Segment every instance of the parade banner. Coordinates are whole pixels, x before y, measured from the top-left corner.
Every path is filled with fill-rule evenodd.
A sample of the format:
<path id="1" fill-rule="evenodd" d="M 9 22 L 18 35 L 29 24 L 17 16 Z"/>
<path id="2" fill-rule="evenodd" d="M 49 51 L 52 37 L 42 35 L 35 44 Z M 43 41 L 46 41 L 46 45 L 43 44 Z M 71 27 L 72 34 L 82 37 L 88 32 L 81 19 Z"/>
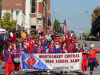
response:
<path id="1" fill-rule="evenodd" d="M 25 71 L 25 69 L 40 70 L 61 70 L 74 71 L 81 70 L 82 57 L 82 53 L 72 53 L 58 54 L 29 54 L 23 53 L 21 57 L 21 63 L 22 71 L 24 69 Z"/>

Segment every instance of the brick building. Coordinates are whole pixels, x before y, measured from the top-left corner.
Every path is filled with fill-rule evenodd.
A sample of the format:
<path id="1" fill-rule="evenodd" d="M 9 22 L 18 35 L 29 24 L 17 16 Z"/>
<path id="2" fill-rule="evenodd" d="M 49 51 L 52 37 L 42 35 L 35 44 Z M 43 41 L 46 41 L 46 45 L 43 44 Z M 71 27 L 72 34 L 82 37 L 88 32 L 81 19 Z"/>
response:
<path id="1" fill-rule="evenodd" d="M 45 32 L 47 31 L 45 30 L 49 27 L 47 26 L 51 26 L 51 20 L 50 5 L 50 0 L 2 0 L 2 4 L 1 9 L 2 10 L 1 13 L 1 18 L 3 17 L 4 13 L 9 12 L 11 13 L 13 21 L 14 20 L 16 20 L 16 9 L 19 9 L 20 10 L 18 16 L 18 25 L 22 26 L 21 25 L 29 32 L 30 28 L 33 28 L 38 30 L 39 32 L 39 27 L 42 27 L 42 31 Z"/>
<path id="2" fill-rule="evenodd" d="M 51 19 L 50 6 L 50 0 L 38 0 L 36 1 L 32 0 L 35 1 L 31 3 L 35 5 L 32 6 L 32 10 L 33 8 L 35 9 L 31 11 L 32 14 L 31 19 L 31 23 L 32 27 L 38 29 L 40 25 L 42 27 L 42 31 L 45 32 L 46 32 L 48 27 L 51 26 Z"/>

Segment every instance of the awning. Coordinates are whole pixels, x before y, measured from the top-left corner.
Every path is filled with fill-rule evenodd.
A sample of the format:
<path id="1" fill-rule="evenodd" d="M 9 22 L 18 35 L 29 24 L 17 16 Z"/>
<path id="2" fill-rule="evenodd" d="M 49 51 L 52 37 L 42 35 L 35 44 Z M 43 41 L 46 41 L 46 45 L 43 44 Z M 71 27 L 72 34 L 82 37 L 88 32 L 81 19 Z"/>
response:
<path id="1" fill-rule="evenodd" d="M 5 34 L 6 32 L 6 30 L 5 29 L 1 29 L 0 27 L 0 34 Z"/>

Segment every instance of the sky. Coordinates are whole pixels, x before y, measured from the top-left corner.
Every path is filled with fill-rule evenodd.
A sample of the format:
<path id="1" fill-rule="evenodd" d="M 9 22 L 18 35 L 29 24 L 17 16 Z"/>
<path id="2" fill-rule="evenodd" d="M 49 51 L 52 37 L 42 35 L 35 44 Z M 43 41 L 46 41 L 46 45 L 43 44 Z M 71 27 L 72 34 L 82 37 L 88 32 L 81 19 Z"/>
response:
<path id="1" fill-rule="evenodd" d="M 86 33 L 88 28 L 89 31 L 91 28 L 91 22 L 92 24 L 91 20 L 92 18 L 91 16 L 93 12 L 94 9 L 98 7 L 100 7 L 100 0 L 51 0 L 51 18 L 52 24 L 56 18 L 57 19 L 61 22 L 59 23 L 63 23 L 66 18 L 66 21 L 68 29 L 73 30 L 74 30 L 76 35 L 77 35 L 78 37 L 80 32 L 84 32 Z M 88 11 L 88 14 L 85 12 Z M 64 26 L 62 25 L 61 25 L 62 27 Z"/>

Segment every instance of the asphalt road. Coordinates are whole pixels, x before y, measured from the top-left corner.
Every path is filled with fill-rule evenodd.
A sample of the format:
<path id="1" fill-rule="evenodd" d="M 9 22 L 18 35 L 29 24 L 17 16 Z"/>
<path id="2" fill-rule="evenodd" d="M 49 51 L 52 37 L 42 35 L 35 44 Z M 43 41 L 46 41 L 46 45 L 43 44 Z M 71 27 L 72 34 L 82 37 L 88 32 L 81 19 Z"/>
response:
<path id="1" fill-rule="evenodd" d="M 83 42 L 86 42 L 88 46 L 88 49 L 90 47 L 90 43 L 93 43 L 95 45 L 95 49 L 100 50 L 100 42 L 99 41 L 80 41 L 79 39 L 80 46 L 81 46 Z M 41 75 L 41 73 L 39 73 L 32 71 L 19 71 L 21 72 L 17 72 L 17 74 L 11 74 L 14 75 Z M 5 75 L 5 66 L 4 62 L 1 66 L 0 64 L 0 75 Z M 58 72 L 60 71 L 55 71 L 57 72 L 46 73 L 48 72 L 42 72 L 42 75 L 63 75 Z M 83 75 L 79 72 L 71 72 L 63 74 L 64 75 Z M 100 65 L 98 68 L 94 70 L 94 75 L 100 75 Z M 97 54 L 97 59 L 100 64 L 100 54 Z M 89 75 L 89 67 L 87 73 L 87 74 L 84 75 Z"/>

